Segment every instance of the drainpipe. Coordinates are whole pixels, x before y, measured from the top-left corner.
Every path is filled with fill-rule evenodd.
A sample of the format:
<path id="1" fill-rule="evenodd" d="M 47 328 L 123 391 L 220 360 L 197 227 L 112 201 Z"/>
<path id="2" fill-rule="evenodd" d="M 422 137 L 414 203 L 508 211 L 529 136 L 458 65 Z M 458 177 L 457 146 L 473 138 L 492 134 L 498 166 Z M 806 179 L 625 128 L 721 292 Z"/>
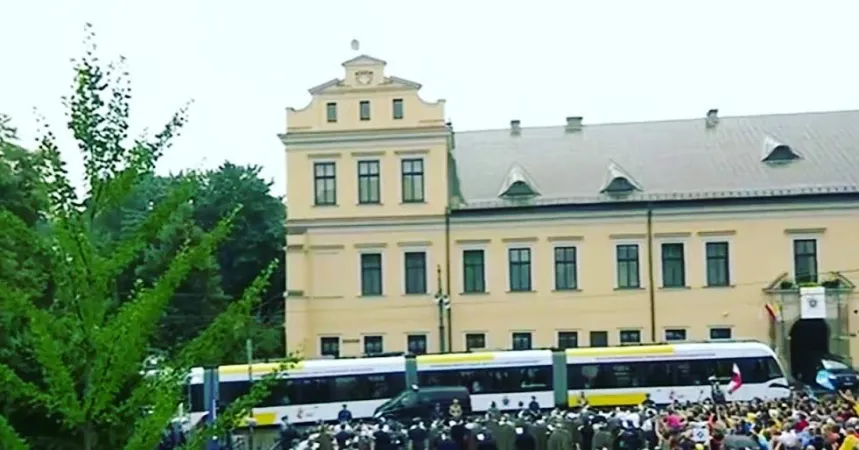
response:
<path id="1" fill-rule="evenodd" d="M 648 266 L 648 287 L 650 314 L 651 342 L 657 342 L 656 319 L 655 285 L 654 278 L 653 236 L 653 211 L 652 204 L 648 203 L 646 214 L 646 222 Z"/>
<path id="2" fill-rule="evenodd" d="M 445 340 L 446 342 L 445 321 L 445 308 L 449 306 L 449 300 L 443 290 L 441 270 L 441 265 L 437 265 L 437 292 L 435 296 L 435 299 L 438 310 L 438 322 L 439 344 L 439 352 L 443 353 L 446 347 Z"/>
<path id="3" fill-rule="evenodd" d="M 450 243 L 451 239 L 450 232 L 450 208 L 448 207 L 445 212 L 445 267 L 446 285 L 445 289 L 449 300 L 451 295 L 451 266 Z M 447 352 L 453 352 L 453 338 L 452 315 L 452 308 L 449 302 L 448 303 L 446 311 L 447 319 Z"/>

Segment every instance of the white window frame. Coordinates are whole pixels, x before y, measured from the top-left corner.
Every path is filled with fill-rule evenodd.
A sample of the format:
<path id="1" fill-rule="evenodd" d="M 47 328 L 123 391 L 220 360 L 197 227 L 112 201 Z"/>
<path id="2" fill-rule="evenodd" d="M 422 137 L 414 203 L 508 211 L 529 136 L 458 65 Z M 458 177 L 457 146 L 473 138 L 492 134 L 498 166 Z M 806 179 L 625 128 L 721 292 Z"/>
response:
<path id="1" fill-rule="evenodd" d="M 518 242 L 504 242 L 505 279 L 506 281 L 504 292 L 509 293 L 519 293 L 536 292 L 537 290 L 535 274 L 540 272 L 537 269 L 537 263 L 536 242 L 532 241 L 522 241 Z M 529 275 L 530 279 L 530 291 L 511 291 L 510 263 L 509 251 L 512 249 L 529 249 L 530 263 L 530 271 Z"/>
<path id="2" fill-rule="evenodd" d="M 423 294 L 406 294 L 406 274 L 405 259 L 406 253 L 411 253 L 422 252 L 425 254 L 426 272 L 426 283 L 427 291 L 425 295 L 434 295 L 438 287 L 432 288 L 436 283 L 435 278 L 430 276 L 435 272 L 433 270 L 429 270 L 434 266 L 431 256 L 432 254 L 429 246 L 421 245 L 410 246 L 410 245 L 399 246 L 400 251 L 401 273 L 400 281 L 401 281 L 400 291 L 402 295 L 414 296 L 418 296 Z"/>
<path id="3" fill-rule="evenodd" d="M 484 349 L 492 348 L 491 345 L 490 335 L 487 331 L 477 330 L 472 330 L 470 331 L 465 331 L 462 333 L 463 345 L 463 349 L 467 350 L 468 348 L 467 336 L 470 334 L 482 334 L 484 337 L 484 342 L 485 344 Z"/>
<path id="4" fill-rule="evenodd" d="M 557 283 L 555 267 L 555 250 L 559 247 L 571 247 L 575 249 L 576 288 L 572 291 L 582 290 L 581 284 L 580 269 L 581 241 L 559 240 L 561 241 L 552 241 L 549 243 L 551 247 L 551 255 L 552 283 L 551 290 L 556 291 Z M 569 292 L 569 290 L 559 292 Z"/>
<path id="5" fill-rule="evenodd" d="M 379 246 L 380 247 L 373 247 L 359 248 L 356 255 L 357 269 L 357 278 L 356 289 L 358 298 L 380 298 L 385 296 L 388 294 L 386 289 L 387 279 L 386 275 L 387 263 L 386 252 L 387 248 Z M 381 275 L 382 291 L 380 296 L 364 296 L 362 293 L 362 268 L 361 259 L 363 254 L 380 254 L 381 266 Z"/>
<path id="6" fill-rule="evenodd" d="M 823 238 L 825 234 L 821 232 L 822 233 L 787 233 L 784 235 L 788 238 L 789 272 L 790 278 L 797 285 L 796 276 L 794 245 L 794 240 L 816 240 L 816 261 L 817 267 L 818 283 L 823 282 L 821 275 L 827 272 L 823 269 L 822 246 Z"/>
<path id="7" fill-rule="evenodd" d="M 707 331 L 707 341 L 715 341 L 719 342 L 732 340 L 734 337 L 733 331 L 734 327 L 726 325 L 714 325 L 712 326 L 708 326 Z M 711 337 L 712 329 L 726 329 L 730 330 L 731 334 L 730 338 L 722 339 L 715 339 Z"/>
<path id="8" fill-rule="evenodd" d="M 688 327 L 663 327 L 663 340 L 666 342 L 685 342 L 689 340 L 689 331 Z M 668 340 L 668 331 L 680 331 L 681 329 L 685 335 L 684 339 L 678 339 Z"/>
<path id="9" fill-rule="evenodd" d="M 478 243 L 456 244 L 458 265 L 457 272 L 459 275 L 458 285 L 459 283 L 459 293 L 465 295 L 477 295 L 491 293 L 490 247 L 490 242 L 485 243 Z M 484 293 L 465 293 L 464 251 L 468 250 L 482 250 L 484 257 L 484 285 L 485 289 Z"/>
<path id="10" fill-rule="evenodd" d="M 398 183 L 399 191 L 397 195 L 399 199 L 397 203 L 404 204 L 425 204 L 429 203 L 429 196 L 427 171 L 428 152 L 422 151 L 416 151 L 412 152 L 408 151 L 403 152 L 398 154 L 397 162 L 398 166 L 397 170 L 398 174 Z M 403 168 L 403 160 L 422 160 L 423 198 L 422 202 L 406 202 L 403 196 L 403 181 L 404 177 Z"/>
<path id="11" fill-rule="evenodd" d="M 403 338 L 404 348 L 403 346 L 405 352 L 409 352 L 409 336 L 415 336 L 420 335 L 424 336 L 426 344 L 426 349 L 428 354 L 431 353 L 431 338 L 430 340 L 431 333 L 427 331 L 422 330 L 418 331 L 405 332 Z"/>
<path id="12" fill-rule="evenodd" d="M 654 269 L 655 282 L 660 289 L 678 289 L 689 288 L 691 285 L 689 265 L 690 260 L 689 250 L 690 246 L 688 237 L 665 237 L 663 238 L 654 238 L 654 265 L 656 266 Z M 668 287 L 664 286 L 662 247 L 663 244 L 683 244 L 683 254 L 684 286 L 672 286 Z"/>
<path id="13" fill-rule="evenodd" d="M 735 258 L 734 253 L 735 245 L 731 235 L 725 235 L 723 236 L 709 236 L 701 238 L 701 244 L 703 267 L 702 281 L 701 285 L 704 287 L 710 287 L 707 280 L 708 271 L 707 262 L 708 264 L 706 247 L 708 243 L 728 243 L 728 278 L 729 284 L 726 286 L 712 286 L 713 288 L 728 287 L 732 287 L 736 285 L 734 266 L 734 262 Z M 793 260 L 791 255 L 791 265 Z"/>
<path id="14" fill-rule="evenodd" d="M 367 206 L 380 206 L 385 204 L 384 194 L 385 192 L 383 185 L 384 159 L 384 153 L 374 155 L 359 154 L 353 156 L 354 168 L 355 203 L 356 205 Z M 369 203 L 360 203 L 360 184 L 359 165 L 363 162 L 377 162 L 379 166 L 379 204 Z"/>
<path id="15" fill-rule="evenodd" d="M 646 252 L 645 239 L 637 239 L 611 239 L 611 263 L 613 267 L 613 277 L 612 283 L 614 289 L 625 290 L 631 290 L 636 288 L 621 287 L 618 282 L 619 276 L 617 254 L 617 247 L 621 245 L 638 245 L 638 271 L 639 287 L 636 289 L 647 289 L 647 279 L 641 275 L 646 273 L 642 264 L 647 263 L 647 259 L 643 253 Z"/>

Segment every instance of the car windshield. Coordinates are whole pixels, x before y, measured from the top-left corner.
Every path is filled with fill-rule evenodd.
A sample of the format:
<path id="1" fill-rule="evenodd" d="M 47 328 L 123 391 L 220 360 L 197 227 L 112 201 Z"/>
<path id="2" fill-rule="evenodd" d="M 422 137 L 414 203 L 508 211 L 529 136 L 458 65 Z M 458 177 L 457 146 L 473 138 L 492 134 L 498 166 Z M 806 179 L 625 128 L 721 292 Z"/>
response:
<path id="1" fill-rule="evenodd" d="M 825 370 L 849 370 L 850 368 L 849 366 L 841 362 L 833 360 L 827 359 L 822 360 L 822 365 Z"/>
<path id="2" fill-rule="evenodd" d="M 388 404 L 395 405 L 407 405 L 413 403 L 414 391 L 404 391 L 390 401 Z"/>

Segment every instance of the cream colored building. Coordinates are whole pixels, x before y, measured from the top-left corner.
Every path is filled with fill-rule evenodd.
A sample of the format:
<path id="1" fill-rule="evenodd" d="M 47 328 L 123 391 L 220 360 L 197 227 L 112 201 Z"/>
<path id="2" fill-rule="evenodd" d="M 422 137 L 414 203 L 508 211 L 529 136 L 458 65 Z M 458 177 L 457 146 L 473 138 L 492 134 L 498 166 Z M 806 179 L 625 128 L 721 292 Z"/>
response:
<path id="1" fill-rule="evenodd" d="M 445 101 L 423 101 L 418 83 L 387 74 L 385 61 L 362 55 L 344 63 L 345 75 L 311 89 L 312 101 L 302 109 L 288 108 L 286 133 L 281 135 L 286 150 L 288 187 L 286 334 L 288 349 L 312 357 L 406 351 L 425 352 L 611 345 L 656 341 L 754 338 L 795 354 L 826 350 L 859 357 L 859 304 L 852 290 L 859 271 L 859 111 L 720 118 L 714 109 L 699 119 L 617 124 L 588 124 L 570 116 L 562 126 L 529 128 L 514 120 L 504 129 L 456 133 L 445 117 Z M 823 319 L 799 319 L 811 296 L 802 300 L 797 286 L 827 286 L 822 311 Z M 768 314 L 766 304 L 775 306 L 775 320 Z"/>

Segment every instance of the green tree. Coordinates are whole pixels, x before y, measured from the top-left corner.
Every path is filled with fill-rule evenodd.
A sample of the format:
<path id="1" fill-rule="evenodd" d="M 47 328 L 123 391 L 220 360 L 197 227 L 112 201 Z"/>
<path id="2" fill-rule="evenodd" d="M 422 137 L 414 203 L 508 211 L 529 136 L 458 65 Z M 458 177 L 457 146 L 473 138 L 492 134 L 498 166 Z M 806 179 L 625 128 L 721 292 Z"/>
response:
<path id="1" fill-rule="evenodd" d="M 246 285 L 272 261 L 277 261 L 277 268 L 273 273 L 270 285 L 256 311 L 254 324 L 249 331 L 255 346 L 255 355 L 260 358 L 275 358 L 283 356 L 285 339 L 283 335 L 285 278 L 283 246 L 285 242 L 285 209 L 282 199 L 271 194 L 271 182 L 260 177 L 261 167 L 253 165 L 241 166 L 226 162 L 216 169 L 203 174 L 204 182 L 194 206 L 195 221 L 199 227 L 207 228 L 216 223 L 219 217 L 241 205 L 241 210 L 234 216 L 232 233 L 218 249 L 217 262 L 220 268 L 223 291 L 229 298 L 238 298 Z"/>
<path id="2" fill-rule="evenodd" d="M 79 199 L 68 177 L 53 135 L 49 130 L 39 144 L 37 173 L 46 187 L 45 230 L 37 232 L 17 215 L 0 210 L 0 229 L 14 231 L 15 246 L 46 250 L 49 264 L 43 280 L 13 278 L 5 274 L 0 280 L 0 308 L 7 323 L 21 323 L 28 348 L 19 348 L 13 358 L 30 361 L 38 370 L 24 373 L 7 359 L 0 362 L 0 449 L 21 450 L 33 447 L 49 449 L 152 449 L 157 445 L 162 431 L 175 413 L 182 396 L 182 385 L 189 366 L 222 358 L 223 349 L 232 348 L 245 337 L 251 314 L 266 288 L 272 265 L 256 277 L 238 300 L 180 350 L 161 371 L 144 376 L 142 371 L 159 324 L 174 294 L 191 272 L 204 268 L 228 233 L 237 211 L 230 211 L 210 228 L 181 242 L 164 246 L 173 255 L 161 274 L 152 283 L 136 282 L 131 293 L 118 292 L 115 281 L 160 236 L 172 217 L 180 216 L 198 193 L 199 177 L 187 173 L 126 237 L 114 240 L 100 239 L 99 221 L 120 207 L 141 181 L 151 177 L 157 160 L 186 123 L 185 109 L 180 110 L 158 134 L 132 140 L 128 135 L 130 89 L 121 65 L 103 66 L 95 55 L 94 34 L 88 29 L 86 55 L 75 63 L 74 93 L 66 100 L 69 111 L 68 127 L 83 155 L 87 194 Z M 250 404 L 264 394 L 265 382 L 246 399 L 234 403 L 219 419 L 219 426 L 230 426 Z M 55 433 L 40 439 L 46 430 L 27 427 L 22 417 L 36 417 L 54 422 Z M 46 286 L 51 286 L 48 305 L 41 305 Z"/>

